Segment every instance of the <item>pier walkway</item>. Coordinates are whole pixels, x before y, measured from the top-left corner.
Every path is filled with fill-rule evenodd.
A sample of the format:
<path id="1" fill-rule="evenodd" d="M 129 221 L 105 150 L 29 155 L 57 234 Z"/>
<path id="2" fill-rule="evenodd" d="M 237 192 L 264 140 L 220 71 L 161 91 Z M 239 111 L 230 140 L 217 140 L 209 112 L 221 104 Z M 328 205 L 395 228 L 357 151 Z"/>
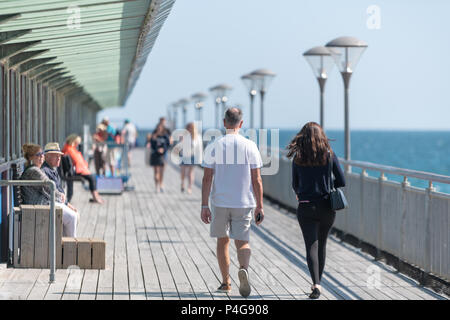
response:
<path id="1" fill-rule="evenodd" d="M 144 151 L 136 148 L 133 152 L 132 183 L 136 189 L 119 196 L 103 196 L 107 203 L 102 206 L 88 203 L 89 192 L 83 190 L 77 182 L 73 203 L 82 213 L 78 236 L 106 239 L 106 270 L 56 270 L 56 283 L 48 284 L 49 269 L 14 269 L 0 263 L 0 299 L 52 299 L 87 300 L 100 299 L 241 299 L 238 291 L 237 262 L 234 244 L 230 245 L 232 259 L 231 266 L 232 292 L 228 295 L 214 292 L 220 283 L 220 274 L 215 255 L 215 240 L 209 237 L 209 226 L 202 223 L 199 216 L 201 191 L 197 184 L 192 194 L 180 193 L 179 172 L 169 164 L 165 173 L 165 193 L 155 194 L 152 169 L 144 164 Z M 253 226 L 251 238 L 252 255 L 249 272 L 252 288 L 250 299 L 292 299 L 307 300 L 310 292 L 310 280 L 301 232 L 295 216 L 265 200 L 265 220 L 260 227 Z M 404 299 L 431 300 L 448 298 L 418 285 L 416 281 L 396 272 L 390 267 L 355 248 L 331 236 L 327 248 L 327 261 L 322 285 L 324 289 L 320 299 Z"/>

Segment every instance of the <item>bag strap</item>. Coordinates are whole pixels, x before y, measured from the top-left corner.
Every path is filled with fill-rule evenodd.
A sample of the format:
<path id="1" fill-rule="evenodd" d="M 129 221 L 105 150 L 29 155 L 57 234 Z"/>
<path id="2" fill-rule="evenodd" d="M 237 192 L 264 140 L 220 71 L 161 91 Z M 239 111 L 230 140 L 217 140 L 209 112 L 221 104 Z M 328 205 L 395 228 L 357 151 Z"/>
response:
<path id="1" fill-rule="evenodd" d="M 330 194 L 334 189 L 334 182 L 332 178 L 332 171 L 333 161 L 331 152 L 328 150 L 329 157 L 328 158 L 328 182 L 330 189 Z"/>

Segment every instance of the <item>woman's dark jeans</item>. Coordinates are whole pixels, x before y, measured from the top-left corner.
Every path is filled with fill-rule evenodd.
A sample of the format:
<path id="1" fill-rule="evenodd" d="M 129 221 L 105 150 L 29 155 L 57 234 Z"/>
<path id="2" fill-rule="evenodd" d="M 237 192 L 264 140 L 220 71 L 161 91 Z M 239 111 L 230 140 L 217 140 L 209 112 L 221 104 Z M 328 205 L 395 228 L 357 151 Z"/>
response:
<path id="1" fill-rule="evenodd" d="M 302 231 L 307 253 L 307 264 L 314 284 L 320 284 L 321 279 L 325 264 L 326 254 L 326 244 L 328 236 L 335 219 L 335 211 L 331 210 L 329 199 L 315 202 L 303 203 L 299 203 L 297 210 L 297 217 Z"/>
<path id="2" fill-rule="evenodd" d="M 74 177 L 81 177 L 86 180 L 88 181 L 89 186 L 89 190 L 92 192 L 96 190 L 96 176 L 94 175 L 77 175 Z M 67 198 L 68 202 L 70 202 L 73 196 L 73 180 L 67 180 Z"/>

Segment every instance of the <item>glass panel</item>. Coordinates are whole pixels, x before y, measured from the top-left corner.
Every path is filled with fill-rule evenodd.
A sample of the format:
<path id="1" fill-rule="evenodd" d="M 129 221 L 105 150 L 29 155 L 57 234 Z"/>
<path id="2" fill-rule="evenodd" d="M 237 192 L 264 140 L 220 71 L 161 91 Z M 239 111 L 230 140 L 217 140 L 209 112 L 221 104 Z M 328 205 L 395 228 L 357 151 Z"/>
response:
<path id="1" fill-rule="evenodd" d="M 365 51 L 366 47 L 332 47 L 333 57 L 341 73 L 342 72 L 353 72 L 363 52 Z"/>
<path id="2" fill-rule="evenodd" d="M 3 85 L 4 83 L 3 79 L 4 75 L 4 68 L 2 64 L 0 64 L 0 163 L 5 161 L 5 152 L 6 154 L 5 145 L 5 116 L 4 114 L 6 110 L 4 102 L 4 89 Z"/>
<path id="3" fill-rule="evenodd" d="M 37 123 L 36 121 L 37 127 L 37 134 L 38 132 L 36 144 L 42 144 L 43 139 L 42 128 L 42 110 L 41 91 L 41 86 L 40 84 L 36 82 L 37 89 L 36 92 L 37 104 L 36 113 Z"/>
<path id="4" fill-rule="evenodd" d="M 328 76 L 332 69 L 335 63 L 333 57 L 329 55 L 328 56 L 320 55 L 312 55 L 308 56 L 305 56 L 305 57 L 307 61 L 310 65 L 316 78 L 328 78 Z"/>
<path id="5" fill-rule="evenodd" d="M 10 88 L 9 92 L 10 110 L 10 124 L 9 128 L 10 128 L 9 132 L 8 132 L 10 136 L 10 150 L 11 158 L 14 159 L 16 158 L 15 145 L 15 129 L 14 131 L 15 125 L 15 106 L 16 102 L 15 97 L 15 75 L 11 69 L 9 72 L 9 78 Z"/>
<path id="6" fill-rule="evenodd" d="M 257 90 L 262 91 L 266 91 L 270 85 L 274 77 L 275 76 L 271 76 L 267 75 L 268 76 L 256 76 L 255 87 L 256 85 Z"/>
<path id="7" fill-rule="evenodd" d="M 25 77 L 21 75 L 20 78 L 21 84 L 20 89 L 20 93 L 21 101 L 20 99 L 21 111 L 21 145 L 22 145 L 26 142 L 27 124 L 27 110 L 26 99 L 25 92 L 26 94 L 25 81 Z"/>
<path id="8" fill-rule="evenodd" d="M 19 158 L 22 152 L 21 151 L 21 116 L 20 91 L 20 75 L 15 71 L 13 71 L 14 76 L 15 88 L 15 126 L 16 135 L 15 142 L 16 158 Z"/>
<path id="9" fill-rule="evenodd" d="M 253 91 L 251 90 L 255 90 L 255 82 L 252 78 L 248 77 L 243 77 L 241 78 L 244 83 L 244 84 L 248 90 L 248 92 Z"/>
<path id="10" fill-rule="evenodd" d="M 48 127 L 47 102 L 47 93 L 46 88 L 43 84 L 42 87 L 42 103 L 41 108 L 42 120 L 41 124 L 42 128 L 42 138 L 41 145 L 45 145 L 48 141 L 48 130 L 47 125 Z"/>

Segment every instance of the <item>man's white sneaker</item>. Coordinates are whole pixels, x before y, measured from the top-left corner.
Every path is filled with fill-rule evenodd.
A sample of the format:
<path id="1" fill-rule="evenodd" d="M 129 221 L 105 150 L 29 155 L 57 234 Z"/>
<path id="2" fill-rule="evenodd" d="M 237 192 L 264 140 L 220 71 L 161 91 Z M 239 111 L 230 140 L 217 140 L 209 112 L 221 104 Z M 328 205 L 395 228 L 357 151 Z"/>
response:
<path id="1" fill-rule="evenodd" d="M 238 276 L 240 283 L 239 291 L 242 297 L 247 297 L 249 296 L 251 292 L 251 288 L 250 286 L 248 272 L 246 269 L 242 268 L 238 271 Z"/>

